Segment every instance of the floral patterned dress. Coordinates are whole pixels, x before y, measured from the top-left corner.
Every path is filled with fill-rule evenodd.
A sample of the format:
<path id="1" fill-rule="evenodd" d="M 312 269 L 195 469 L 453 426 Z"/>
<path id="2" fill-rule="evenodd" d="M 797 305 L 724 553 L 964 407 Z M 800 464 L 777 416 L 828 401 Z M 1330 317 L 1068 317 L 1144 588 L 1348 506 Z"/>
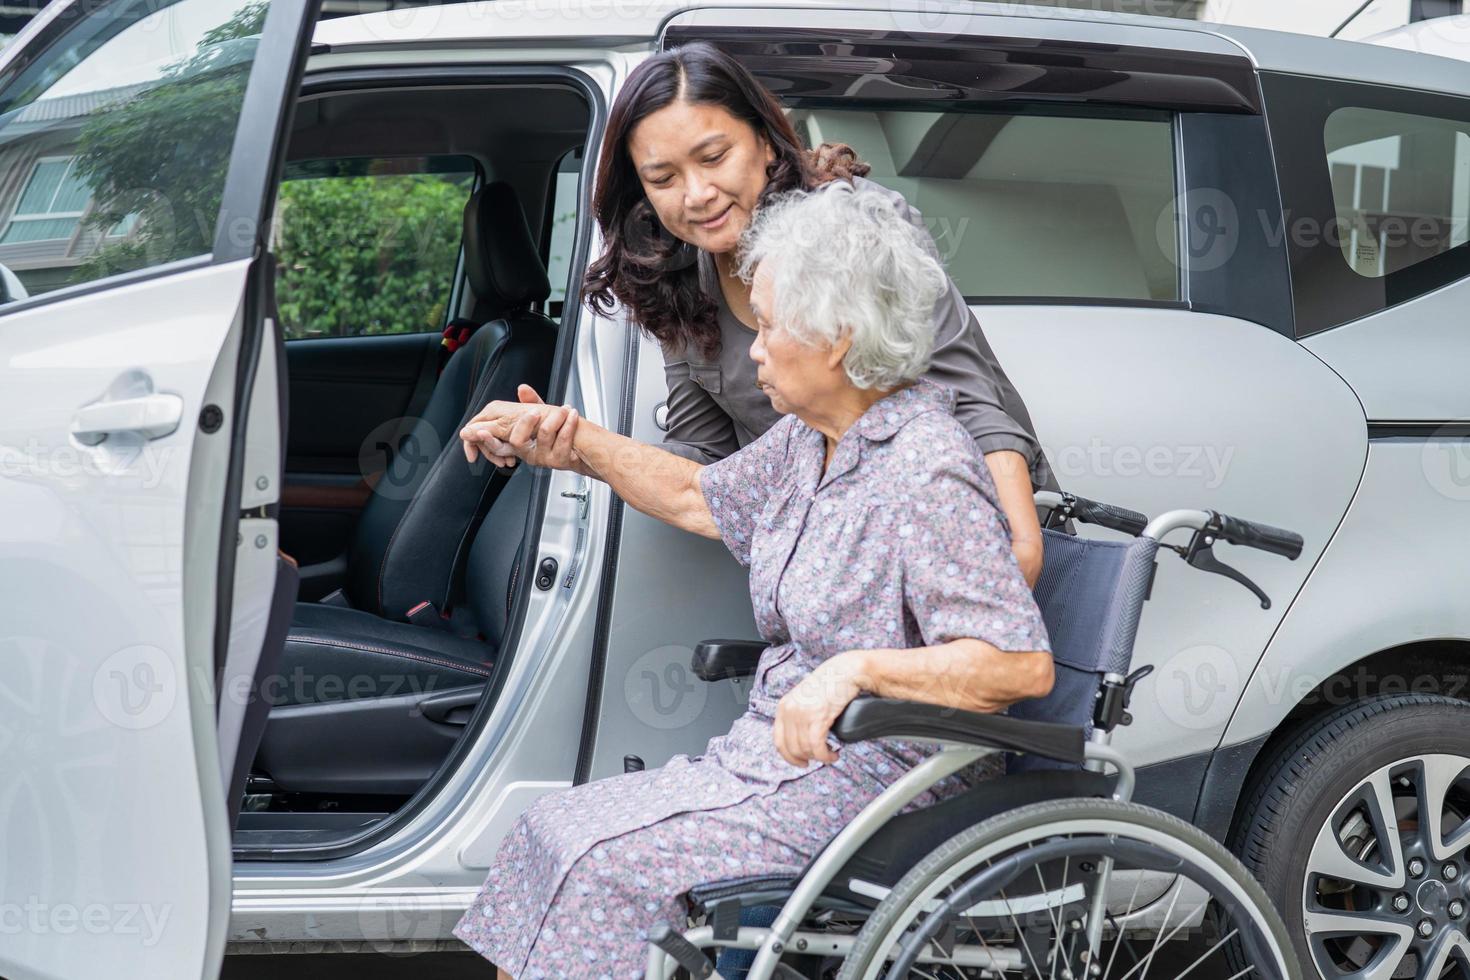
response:
<path id="1" fill-rule="evenodd" d="M 505 837 L 483 887 L 453 933 L 518 980 L 635 980 L 644 976 L 648 932 L 657 925 L 685 926 L 687 889 L 704 882 L 753 875 L 795 873 L 871 800 L 936 748 L 931 745 L 888 739 L 844 746 L 835 763 L 792 767 L 775 750 L 771 728 L 779 699 L 826 658 L 849 649 L 910 648 L 973 636 L 1007 652 L 1050 649 L 1040 613 L 1016 563 L 991 477 L 972 439 L 952 414 L 955 396 L 947 388 L 923 380 L 875 403 L 842 437 L 824 474 L 825 436 L 789 415 L 744 449 L 701 470 L 700 486 L 726 546 L 749 570 L 756 623 L 769 646 L 760 661 L 745 714 L 695 758 L 679 755 L 658 769 L 615 776 L 544 796 L 531 805 Z M 999 759 L 943 780 L 910 806 L 929 805 L 999 771 Z"/>

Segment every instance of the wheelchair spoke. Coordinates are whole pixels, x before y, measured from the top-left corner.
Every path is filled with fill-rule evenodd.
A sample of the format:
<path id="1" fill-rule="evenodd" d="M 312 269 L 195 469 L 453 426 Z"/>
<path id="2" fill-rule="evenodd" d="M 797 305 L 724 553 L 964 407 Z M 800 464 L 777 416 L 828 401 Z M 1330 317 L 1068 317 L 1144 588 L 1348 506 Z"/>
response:
<path id="1" fill-rule="evenodd" d="M 1050 904 L 1045 902 L 1048 891 L 1045 879 L 1042 874 L 1040 864 L 1034 867 L 1040 890 L 1039 894 L 1043 901 L 1045 910 L 1054 930 L 1055 942 L 1050 954 L 1051 963 L 1049 975 L 1049 980 L 1055 980 L 1057 964 L 1061 953 L 1061 942 L 1063 933 L 1058 910 L 1058 914 L 1053 914 Z M 1065 892 L 1065 871 L 1062 882 L 1062 888 Z"/>
<path id="2" fill-rule="evenodd" d="M 1113 922 L 1115 933 L 1115 940 L 1114 945 L 1103 973 L 1103 980 L 1108 980 L 1111 976 L 1112 966 L 1120 947 L 1124 940 L 1124 929 L 1110 915 L 1109 919 Z M 1134 887 L 1124 913 L 1126 915 L 1132 912 L 1143 876 L 1136 876 Z"/>
<path id="3" fill-rule="evenodd" d="M 1127 980 L 1141 965 L 1143 972 L 1140 976 L 1140 980 L 1144 980 L 1148 975 L 1148 970 L 1161 943 L 1167 938 L 1172 938 L 1184 925 L 1182 921 L 1179 926 L 1170 931 L 1166 937 L 1161 926 L 1148 953 L 1143 961 L 1122 976 L 1119 980 Z M 1179 895 L 1182 889 L 1176 888 L 1163 918 L 1165 925 L 1172 916 Z"/>
<path id="4" fill-rule="evenodd" d="M 1030 949 L 1030 944 L 1025 941 L 1025 932 L 1016 918 L 1014 910 L 1004 888 L 1000 888 L 1000 894 L 1002 899 L 1006 904 L 1008 914 L 1016 930 L 1016 936 L 1036 976 L 1040 976 L 1041 972 Z"/>
<path id="5" fill-rule="evenodd" d="M 1217 950 L 1225 948 L 1226 944 L 1239 932 L 1238 928 L 1232 930 L 1220 939 L 1208 950 L 1177 975 L 1175 980 L 1180 980 Z"/>
<path id="6" fill-rule="evenodd" d="M 896 884 L 859 935 L 840 977 L 902 980 L 1098 980 L 1204 980 L 1240 970 L 1231 980 L 1254 976 L 1279 980 L 1296 975 L 1280 938 L 1285 932 L 1259 887 L 1219 843 L 1178 820 L 1127 802 L 1091 799 L 1034 805 L 978 825 L 950 840 Z M 1185 928 L 1213 908 L 1202 929 Z M 1112 931 L 1112 949 L 1105 949 L 1108 929 Z M 1204 892 L 1198 898 L 1186 881 Z"/>

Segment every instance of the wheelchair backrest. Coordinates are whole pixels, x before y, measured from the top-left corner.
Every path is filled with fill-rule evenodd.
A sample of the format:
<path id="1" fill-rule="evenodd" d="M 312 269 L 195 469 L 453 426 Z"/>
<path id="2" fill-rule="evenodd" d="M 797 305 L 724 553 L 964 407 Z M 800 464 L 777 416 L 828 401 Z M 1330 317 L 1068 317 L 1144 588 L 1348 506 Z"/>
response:
<path id="1" fill-rule="evenodd" d="M 1055 662 L 1055 683 L 1050 695 L 1013 704 L 1008 713 L 1013 717 L 1079 725 L 1091 733 L 1095 696 L 1104 673 L 1127 674 L 1143 606 L 1151 584 L 1158 542 L 1144 536 L 1127 541 L 1088 539 L 1045 528 L 1043 569 L 1034 591 L 1047 628 Z M 1010 760 L 1011 770 L 1055 767 L 1046 761 L 1021 757 Z"/>

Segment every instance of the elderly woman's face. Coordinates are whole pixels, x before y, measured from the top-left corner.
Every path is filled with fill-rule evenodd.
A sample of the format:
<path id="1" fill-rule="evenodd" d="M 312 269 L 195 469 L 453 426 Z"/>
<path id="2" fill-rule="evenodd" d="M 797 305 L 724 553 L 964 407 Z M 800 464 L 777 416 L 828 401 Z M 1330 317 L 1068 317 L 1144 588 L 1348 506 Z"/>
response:
<path id="1" fill-rule="evenodd" d="M 783 414 L 794 413 L 805 419 L 809 411 L 851 384 L 841 364 L 851 341 L 844 339 L 837 348 L 810 346 L 794 338 L 780 325 L 769 262 L 762 262 L 756 269 L 752 280 L 751 305 L 757 321 L 757 337 L 750 349 L 750 355 L 757 365 L 757 383 L 770 399 L 774 409 Z"/>
<path id="2" fill-rule="evenodd" d="M 713 254 L 733 251 L 749 220 L 766 182 L 766 165 L 775 159 L 773 148 L 748 124 L 718 106 L 675 102 L 645 117 L 629 132 L 627 149 L 647 197 L 664 228 L 677 237 Z"/>

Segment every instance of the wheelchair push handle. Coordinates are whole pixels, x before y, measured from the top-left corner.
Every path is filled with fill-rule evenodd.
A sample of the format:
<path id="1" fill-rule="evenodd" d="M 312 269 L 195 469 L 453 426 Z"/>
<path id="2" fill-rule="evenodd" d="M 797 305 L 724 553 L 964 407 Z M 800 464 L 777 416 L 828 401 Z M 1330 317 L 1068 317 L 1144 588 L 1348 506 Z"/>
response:
<path id="1" fill-rule="evenodd" d="M 1218 525 L 1218 537 L 1234 545 L 1251 547 L 1294 560 L 1302 553 L 1304 542 L 1302 536 L 1294 532 L 1264 524 L 1216 513 L 1213 523 Z"/>
<path id="2" fill-rule="evenodd" d="M 1148 518 L 1141 513 L 1117 506 L 1084 498 L 1077 498 L 1073 510 L 1073 516 L 1084 522 L 1106 527 L 1136 536 L 1141 535 L 1148 523 Z"/>
<path id="3" fill-rule="evenodd" d="M 1050 509 L 1045 526 L 1058 529 L 1069 519 L 1105 527 L 1135 536 L 1141 535 L 1147 526 L 1148 518 L 1144 514 L 1122 507 L 1077 496 L 1073 494 L 1041 491 L 1035 494 L 1035 502 Z"/>

